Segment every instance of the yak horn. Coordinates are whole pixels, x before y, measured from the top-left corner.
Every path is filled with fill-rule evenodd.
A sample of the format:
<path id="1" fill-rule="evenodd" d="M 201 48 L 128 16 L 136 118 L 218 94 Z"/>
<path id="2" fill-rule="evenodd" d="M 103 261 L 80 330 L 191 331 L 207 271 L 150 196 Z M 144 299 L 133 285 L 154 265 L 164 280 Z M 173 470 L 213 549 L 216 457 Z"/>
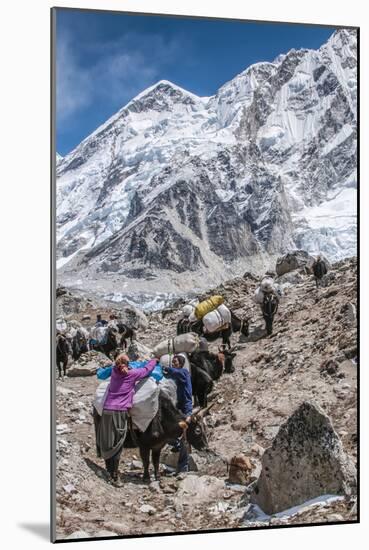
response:
<path id="1" fill-rule="evenodd" d="M 198 414 L 199 417 L 201 418 L 205 416 L 215 404 L 215 402 L 214 402 L 207 407 L 201 410 L 200 411 Z"/>

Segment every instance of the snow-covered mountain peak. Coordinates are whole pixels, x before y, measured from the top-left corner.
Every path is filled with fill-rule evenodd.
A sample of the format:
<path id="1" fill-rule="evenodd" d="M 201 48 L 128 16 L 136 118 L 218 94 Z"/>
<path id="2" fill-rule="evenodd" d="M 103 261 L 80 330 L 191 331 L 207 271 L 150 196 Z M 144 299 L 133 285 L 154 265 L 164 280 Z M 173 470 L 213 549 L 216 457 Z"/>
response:
<path id="1" fill-rule="evenodd" d="M 353 47 L 356 49 L 356 29 L 337 29 L 328 40 L 326 44 L 323 45 L 321 49 L 325 49 L 331 47 L 338 49 L 347 46 L 351 48 Z"/>
<path id="2" fill-rule="evenodd" d="M 146 89 L 135 97 L 126 105 L 125 110 L 136 113 L 147 111 L 167 111 L 174 108 L 177 105 L 195 108 L 205 103 L 206 102 L 194 94 L 167 80 L 160 80 L 160 81 Z"/>
<path id="3" fill-rule="evenodd" d="M 141 92 L 87 138 L 58 164 L 57 226 L 58 232 L 58 264 L 63 274 L 72 279 L 85 273 L 94 281 L 126 281 L 151 281 L 153 288 L 160 289 L 167 283 L 171 289 L 197 283 L 200 276 L 217 280 L 248 265 L 265 266 L 265 259 L 295 247 L 314 252 L 321 250 L 332 260 L 355 254 L 356 224 L 355 200 L 356 168 L 356 46 L 355 32 L 339 30 L 318 50 L 290 50 L 273 61 L 253 64 L 225 84 L 210 98 L 200 97 L 167 80 L 161 80 Z"/>

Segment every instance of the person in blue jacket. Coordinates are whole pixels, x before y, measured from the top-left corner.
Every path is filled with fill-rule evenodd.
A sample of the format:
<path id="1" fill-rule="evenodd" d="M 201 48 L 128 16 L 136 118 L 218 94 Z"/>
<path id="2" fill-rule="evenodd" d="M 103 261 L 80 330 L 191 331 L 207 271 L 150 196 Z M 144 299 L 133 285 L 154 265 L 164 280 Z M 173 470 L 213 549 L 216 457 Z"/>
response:
<path id="1" fill-rule="evenodd" d="M 186 417 L 186 422 L 188 425 L 191 421 L 192 407 L 192 389 L 191 376 L 187 369 L 183 368 L 185 363 L 185 358 L 180 355 L 174 355 L 172 362 L 172 367 L 164 367 L 163 372 L 173 378 L 177 387 L 177 407 Z M 186 443 L 182 435 L 182 437 L 176 440 L 174 444 L 174 450 L 179 451 L 179 455 L 176 473 L 188 472 L 188 453 Z"/>

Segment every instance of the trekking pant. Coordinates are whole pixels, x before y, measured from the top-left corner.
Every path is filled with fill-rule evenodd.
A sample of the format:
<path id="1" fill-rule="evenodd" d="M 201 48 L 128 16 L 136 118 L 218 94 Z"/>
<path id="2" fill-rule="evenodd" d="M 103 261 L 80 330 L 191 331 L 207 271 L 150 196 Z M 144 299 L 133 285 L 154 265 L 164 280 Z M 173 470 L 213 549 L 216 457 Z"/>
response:
<path id="1" fill-rule="evenodd" d="M 106 469 L 110 474 L 114 478 L 118 473 L 120 457 L 122 452 L 122 447 L 114 456 L 108 459 L 105 459 L 105 463 Z"/>
<path id="2" fill-rule="evenodd" d="M 177 475 L 181 472 L 188 472 L 188 455 L 187 444 L 183 437 L 179 437 L 173 441 L 172 444 L 175 449 L 179 451 L 178 461 L 177 466 Z"/>
<path id="3" fill-rule="evenodd" d="M 118 473 L 119 462 L 123 447 L 127 431 L 128 418 L 127 411 L 112 411 L 104 409 L 100 419 L 97 411 L 94 415 L 96 439 L 97 455 L 105 460 L 106 470 L 112 475 Z"/>

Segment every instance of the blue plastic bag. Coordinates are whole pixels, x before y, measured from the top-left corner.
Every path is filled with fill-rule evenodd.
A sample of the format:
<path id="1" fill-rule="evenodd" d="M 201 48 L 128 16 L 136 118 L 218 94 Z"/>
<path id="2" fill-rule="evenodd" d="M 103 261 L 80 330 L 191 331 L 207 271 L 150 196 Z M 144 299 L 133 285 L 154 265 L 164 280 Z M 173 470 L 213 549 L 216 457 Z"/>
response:
<path id="1" fill-rule="evenodd" d="M 99 380 L 105 380 L 111 376 L 112 368 L 113 370 L 113 365 L 106 367 L 102 367 L 98 368 L 96 373 Z"/>
<path id="2" fill-rule="evenodd" d="M 153 378 L 158 382 L 163 378 L 163 376 L 162 367 L 158 364 L 157 364 L 149 376 Z M 147 360 L 145 361 L 130 361 L 129 363 L 129 367 L 136 369 L 137 368 L 142 368 L 147 365 L 148 361 Z"/>
<path id="3" fill-rule="evenodd" d="M 96 373 L 99 380 L 105 380 L 110 377 L 114 365 L 110 365 L 112 366 L 98 368 Z M 154 378 L 158 383 L 163 377 L 162 366 L 158 363 L 150 374 L 150 377 Z M 147 365 L 148 361 L 129 361 L 129 367 L 134 369 L 141 368 Z"/>

